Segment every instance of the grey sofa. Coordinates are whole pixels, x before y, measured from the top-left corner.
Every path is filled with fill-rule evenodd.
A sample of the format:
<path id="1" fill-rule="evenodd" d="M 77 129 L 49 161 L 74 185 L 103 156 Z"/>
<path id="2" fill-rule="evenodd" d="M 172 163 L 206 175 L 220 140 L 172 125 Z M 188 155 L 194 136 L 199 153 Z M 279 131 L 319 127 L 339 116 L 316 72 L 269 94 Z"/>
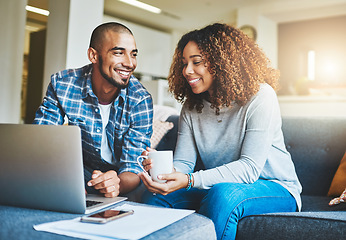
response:
<path id="1" fill-rule="evenodd" d="M 293 213 L 283 213 L 267 214 L 251 216 L 245 218 L 240 221 L 238 227 L 237 239 L 305 239 L 346 239 L 346 202 L 332 207 L 328 205 L 329 201 L 333 198 L 327 196 L 330 184 L 346 149 L 346 118 L 314 118 L 292 117 L 284 117 L 282 127 L 284 135 L 286 146 L 291 155 L 295 165 L 297 174 L 303 187 L 302 198 L 302 211 Z M 158 150 L 174 149 L 177 136 L 178 120 L 179 116 L 173 115 L 166 120 L 173 122 L 175 127 L 166 134 L 158 146 Z"/>

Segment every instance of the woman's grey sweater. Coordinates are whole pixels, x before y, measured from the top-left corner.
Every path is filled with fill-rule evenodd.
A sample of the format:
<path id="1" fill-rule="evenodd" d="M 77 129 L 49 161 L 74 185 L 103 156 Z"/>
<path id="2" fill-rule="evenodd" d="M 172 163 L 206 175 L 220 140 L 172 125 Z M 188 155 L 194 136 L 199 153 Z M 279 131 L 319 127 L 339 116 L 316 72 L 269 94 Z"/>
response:
<path id="1" fill-rule="evenodd" d="M 185 104 L 181 110 L 177 145 L 174 156 L 174 165 L 176 170 L 184 173 L 193 172 L 197 157 L 199 155 L 206 169 L 193 173 L 195 188 L 208 189 L 220 182 L 252 183 L 259 179 L 263 179 L 279 183 L 289 191 L 295 198 L 299 209 L 301 209 L 301 202 L 300 195 L 302 188 L 297 177 L 291 157 L 285 147 L 283 134 L 281 128 L 281 115 L 276 93 L 269 84 L 262 84 L 258 93 L 244 106 L 234 104 L 229 108 L 222 108 L 219 115 L 215 115 L 215 109 L 210 108 L 210 102 L 203 101 L 204 107 L 201 114 L 194 110 L 190 111 Z"/>

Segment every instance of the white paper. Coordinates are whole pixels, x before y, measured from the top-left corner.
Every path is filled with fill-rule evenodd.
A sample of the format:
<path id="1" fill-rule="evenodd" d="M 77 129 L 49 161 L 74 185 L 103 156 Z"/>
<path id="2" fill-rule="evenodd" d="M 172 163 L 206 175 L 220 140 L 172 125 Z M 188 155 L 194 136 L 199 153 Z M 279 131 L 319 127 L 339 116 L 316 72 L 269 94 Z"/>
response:
<path id="1" fill-rule="evenodd" d="M 134 210 L 134 214 L 110 222 L 105 224 L 101 224 L 80 222 L 80 218 L 76 218 L 71 220 L 67 220 L 59 221 L 37 225 L 34 226 L 34 229 L 40 231 L 44 231 L 75 237 L 90 239 L 104 240 L 107 239 L 138 239 L 169 225 L 195 212 L 191 210 L 184 210 L 167 208 L 149 207 L 149 206 L 125 204 L 114 209 L 118 210 L 123 209 L 127 210 L 131 209 Z"/>

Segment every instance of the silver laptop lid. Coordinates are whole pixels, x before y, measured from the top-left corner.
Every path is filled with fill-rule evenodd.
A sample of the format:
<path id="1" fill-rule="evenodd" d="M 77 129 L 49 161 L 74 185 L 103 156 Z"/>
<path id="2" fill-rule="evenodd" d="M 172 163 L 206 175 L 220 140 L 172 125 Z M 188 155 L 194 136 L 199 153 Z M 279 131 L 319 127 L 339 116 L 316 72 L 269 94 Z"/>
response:
<path id="1" fill-rule="evenodd" d="M 80 128 L 73 126 L 32 125 L 16 124 L 0 124 L 0 204 L 11 205 L 32 208 L 75 213 L 84 213 L 85 209 L 85 200 L 84 179 L 81 140 Z"/>

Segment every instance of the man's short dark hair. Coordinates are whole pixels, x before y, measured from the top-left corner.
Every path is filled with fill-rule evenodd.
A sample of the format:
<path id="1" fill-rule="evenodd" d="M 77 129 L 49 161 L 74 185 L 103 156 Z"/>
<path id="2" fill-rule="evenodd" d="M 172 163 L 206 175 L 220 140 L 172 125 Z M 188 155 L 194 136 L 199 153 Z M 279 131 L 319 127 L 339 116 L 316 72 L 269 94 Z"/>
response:
<path id="1" fill-rule="evenodd" d="M 132 31 L 129 28 L 122 24 L 115 22 L 107 22 L 109 23 L 104 23 L 95 28 L 92 33 L 89 46 L 97 50 L 102 43 L 103 41 L 103 37 L 105 36 L 105 32 L 110 31 L 111 31 L 119 33 L 127 33 L 133 35 Z"/>

